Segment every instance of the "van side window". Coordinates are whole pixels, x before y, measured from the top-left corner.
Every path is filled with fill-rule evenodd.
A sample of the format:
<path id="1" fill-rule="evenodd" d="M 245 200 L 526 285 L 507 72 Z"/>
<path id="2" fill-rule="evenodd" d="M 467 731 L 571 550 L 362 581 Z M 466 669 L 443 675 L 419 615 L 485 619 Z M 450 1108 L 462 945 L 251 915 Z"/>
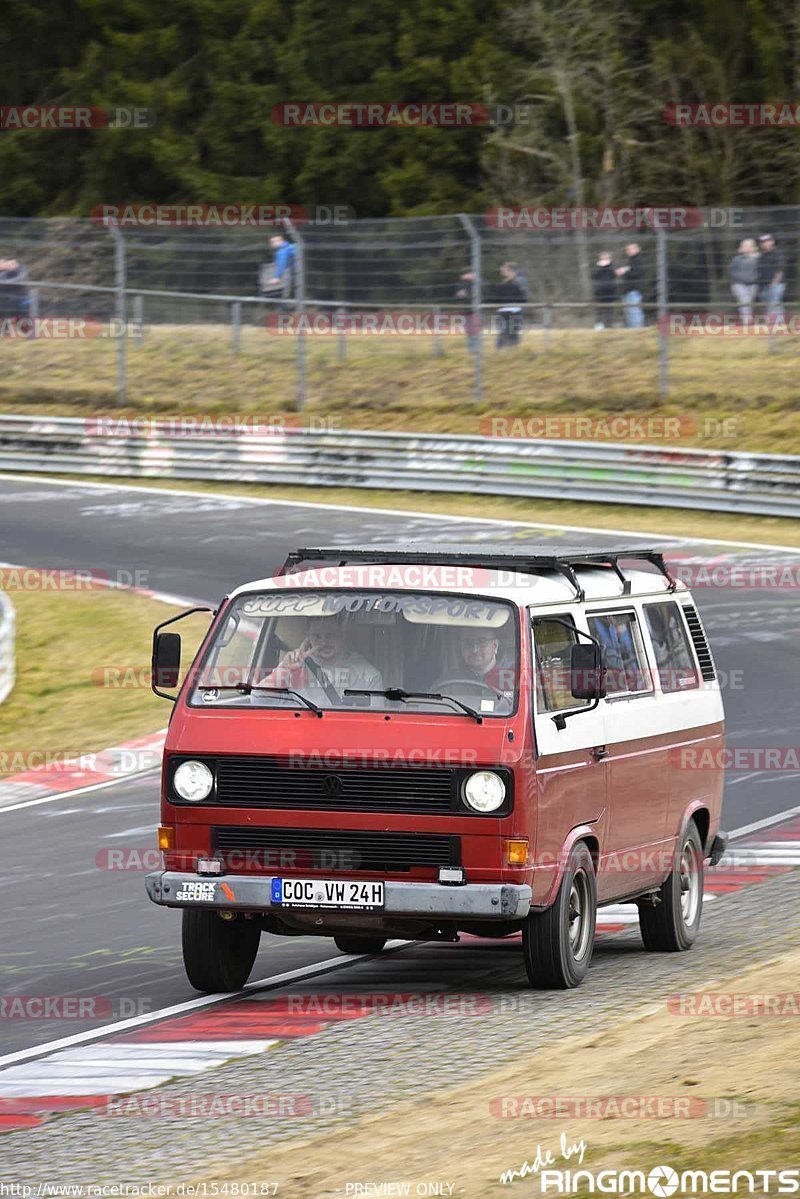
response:
<path id="1" fill-rule="evenodd" d="M 572 646 L 579 642 L 576 633 L 555 620 L 538 619 L 533 629 L 536 664 L 536 683 L 537 710 L 541 712 L 552 712 L 569 709 L 575 710 L 586 706 L 591 701 L 574 699 L 571 690 L 570 660 Z M 571 616 L 558 614 L 560 619 L 573 623 Z"/>
<path id="2" fill-rule="evenodd" d="M 638 622 L 634 611 L 621 611 L 588 617 L 589 632 L 599 641 L 603 651 L 607 695 L 611 697 L 621 695 L 653 692 L 653 688 Z"/>
<path id="3" fill-rule="evenodd" d="M 677 602 L 666 602 L 644 605 L 645 616 L 653 644 L 662 692 L 666 693 L 686 690 L 700 685 L 688 637 Z"/>

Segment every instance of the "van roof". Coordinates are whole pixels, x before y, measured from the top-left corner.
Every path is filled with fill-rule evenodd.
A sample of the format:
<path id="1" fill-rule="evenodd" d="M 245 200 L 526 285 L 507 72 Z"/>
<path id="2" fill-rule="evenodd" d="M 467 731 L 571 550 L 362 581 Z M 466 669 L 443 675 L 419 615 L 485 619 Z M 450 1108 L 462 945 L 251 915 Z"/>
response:
<path id="1" fill-rule="evenodd" d="M 623 548 L 606 551 L 590 548 L 519 545 L 460 546 L 408 543 L 404 546 L 330 547 L 297 550 L 289 555 L 279 575 L 239 587 L 234 594 L 260 589 L 286 589 L 290 573 L 292 590 L 301 587 L 443 591 L 510 599 L 519 604 L 573 603 L 577 600 L 595 601 L 688 590 L 670 576 L 660 551 L 644 548 Z M 647 564 L 651 569 L 628 566 L 628 560 Z"/>

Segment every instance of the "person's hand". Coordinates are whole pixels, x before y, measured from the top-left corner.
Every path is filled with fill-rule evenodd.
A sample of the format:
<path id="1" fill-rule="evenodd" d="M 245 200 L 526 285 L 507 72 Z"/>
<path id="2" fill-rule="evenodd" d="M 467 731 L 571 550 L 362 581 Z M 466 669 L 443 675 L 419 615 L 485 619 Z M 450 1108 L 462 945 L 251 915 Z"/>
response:
<path id="1" fill-rule="evenodd" d="M 615 268 L 615 275 L 621 276 L 628 272 L 630 268 L 626 266 Z"/>
<path id="2" fill-rule="evenodd" d="M 306 638 L 297 648 L 288 652 L 283 658 L 280 663 L 280 667 L 288 667 L 290 668 L 302 665 L 312 652 L 313 647 L 310 639 Z"/>

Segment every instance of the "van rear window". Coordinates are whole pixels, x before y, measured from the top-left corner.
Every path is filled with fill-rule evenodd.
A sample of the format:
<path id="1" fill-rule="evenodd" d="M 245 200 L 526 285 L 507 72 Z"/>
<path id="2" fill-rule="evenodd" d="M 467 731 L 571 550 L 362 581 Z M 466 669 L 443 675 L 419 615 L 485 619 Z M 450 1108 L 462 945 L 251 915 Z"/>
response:
<path id="1" fill-rule="evenodd" d="M 589 632 L 599 641 L 603 651 L 607 695 L 611 697 L 629 694 L 649 693 L 654 690 L 635 611 L 621 611 L 588 617 Z"/>
<path id="2" fill-rule="evenodd" d="M 685 626 L 677 602 L 665 602 L 645 605 L 644 612 L 653 645 L 662 691 L 669 693 L 694 688 L 699 685 L 698 675 Z"/>

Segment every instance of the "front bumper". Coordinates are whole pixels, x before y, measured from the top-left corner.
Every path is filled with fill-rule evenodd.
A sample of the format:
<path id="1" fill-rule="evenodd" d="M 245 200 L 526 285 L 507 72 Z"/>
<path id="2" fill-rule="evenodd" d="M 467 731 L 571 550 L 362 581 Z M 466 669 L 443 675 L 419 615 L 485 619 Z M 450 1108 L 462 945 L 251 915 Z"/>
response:
<path id="1" fill-rule="evenodd" d="M 384 887 L 384 907 L 368 913 L 377 916 L 462 917 L 474 920 L 504 920 L 525 918 L 530 910 L 532 893 L 529 885 L 505 883 L 489 884 L 478 883 L 453 886 L 431 883 L 385 881 Z M 147 875 L 145 881 L 149 897 L 156 904 L 169 907 L 193 907 L 250 911 L 278 914 L 285 912 L 324 913 L 344 916 L 356 914 L 356 910 L 329 906 L 289 908 L 271 902 L 271 877 L 246 875 L 204 876 L 188 872 L 162 871 Z"/>

